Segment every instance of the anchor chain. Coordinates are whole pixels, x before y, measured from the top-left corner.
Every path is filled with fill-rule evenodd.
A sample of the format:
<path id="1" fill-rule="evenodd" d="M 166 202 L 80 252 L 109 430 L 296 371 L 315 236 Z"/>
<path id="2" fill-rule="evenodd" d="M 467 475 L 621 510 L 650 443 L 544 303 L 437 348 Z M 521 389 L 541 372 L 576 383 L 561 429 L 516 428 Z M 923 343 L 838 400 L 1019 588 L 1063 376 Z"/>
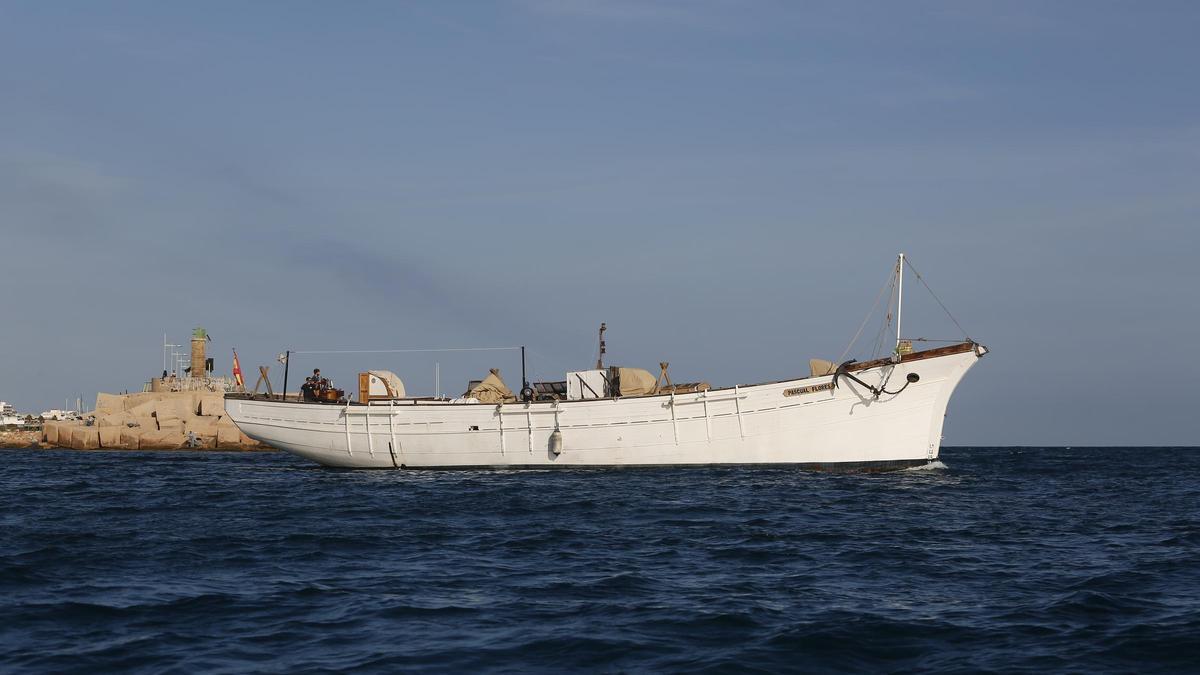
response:
<path id="1" fill-rule="evenodd" d="M 838 381 L 839 377 L 845 377 L 862 386 L 871 391 L 874 399 L 877 399 L 883 394 L 894 396 L 899 394 L 905 390 L 909 385 L 919 380 L 919 376 L 915 373 L 909 373 L 906 377 L 905 384 L 898 390 L 893 392 L 886 390 L 886 382 L 882 385 L 878 387 L 869 384 L 851 373 L 847 369 L 848 366 L 856 362 L 856 360 L 852 359 L 841 363 L 835 371 L 832 382 L 835 389 L 839 386 Z"/>

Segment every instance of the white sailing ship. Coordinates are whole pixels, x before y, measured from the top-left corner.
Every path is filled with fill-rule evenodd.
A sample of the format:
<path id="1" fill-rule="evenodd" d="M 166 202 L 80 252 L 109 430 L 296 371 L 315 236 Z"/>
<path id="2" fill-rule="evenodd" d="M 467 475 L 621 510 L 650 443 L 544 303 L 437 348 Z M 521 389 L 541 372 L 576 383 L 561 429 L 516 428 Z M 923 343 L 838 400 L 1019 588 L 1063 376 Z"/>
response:
<path id="1" fill-rule="evenodd" d="M 354 402 L 305 402 L 244 395 L 227 395 L 225 405 L 230 417 L 247 436 L 326 466 L 352 468 L 427 469 L 472 468 L 562 468 L 710 465 L 794 465 L 817 469 L 880 470 L 916 466 L 934 461 L 938 456 L 945 413 L 954 389 L 969 368 L 988 352 L 986 347 L 970 339 L 923 351 L 912 351 L 899 332 L 905 261 L 901 254 L 893 284 L 896 294 L 896 348 L 889 357 L 838 365 L 813 359 L 808 377 L 711 389 L 704 384 L 672 385 L 640 369 L 602 368 L 575 372 L 551 394 L 524 388 L 520 400 L 493 374 L 472 388 L 469 397 L 453 400 L 404 397 L 403 385 L 391 372 L 370 372 L 370 393 Z"/>

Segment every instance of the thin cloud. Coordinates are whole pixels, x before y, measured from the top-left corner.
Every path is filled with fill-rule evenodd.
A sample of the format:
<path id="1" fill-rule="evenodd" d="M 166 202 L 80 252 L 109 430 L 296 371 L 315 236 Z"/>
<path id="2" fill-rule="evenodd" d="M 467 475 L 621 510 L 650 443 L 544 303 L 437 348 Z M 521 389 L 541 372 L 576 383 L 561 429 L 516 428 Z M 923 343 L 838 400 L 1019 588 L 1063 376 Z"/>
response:
<path id="1" fill-rule="evenodd" d="M 712 21 L 714 11 L 729 7 L 731 3 L 694 1 L 690 2 L 667 0 L 519 0 L 518 4 L 527 10 L 540 14 L 583 19 L 594 19 L 618 22 L 642 22 L 665 23 L 698 27 L 719 25 Z"/>
<path id="2" fill-rule="evenodd" d="M 38 237 L 65 235 L 98 235 L 97 221 L 133 189 L 134 181 L 104 165 L 80 159 L 47 153 L 22 155 L 0 162 L 0 198 L 6 205 L 0 220 L 0 229 L 19 235 Z M 41 227 L 29 227 L 35 222 Z"/>

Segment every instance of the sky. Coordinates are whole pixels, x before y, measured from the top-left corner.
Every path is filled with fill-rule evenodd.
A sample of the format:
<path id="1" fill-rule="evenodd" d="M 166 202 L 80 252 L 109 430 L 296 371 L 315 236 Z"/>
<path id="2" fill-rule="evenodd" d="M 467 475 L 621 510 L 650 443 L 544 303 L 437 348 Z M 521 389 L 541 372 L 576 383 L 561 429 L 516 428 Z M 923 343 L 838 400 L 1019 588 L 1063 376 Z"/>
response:
<path id="1" fill-rule="evenodd" d="M 1200 5 L 1188 2 L 776 2 L 768 0 L 499 0 L 495 2 L 0 2 L 0 290 L 0 398 L 33 413 L 103 391 L 137 390 L 162 369 L 163 334 L 178 344 L 203 325 L 219 372 L 228 372 L 233 347 L 252 381 L 261 364 L 280 386 L 282 350 L 527 346 L 532 377 L 551 380 L 594 362 L 596 325 L 608 322 L 608 362 L 652 369 L 669 360 L 673 379 L 728 385 L 807 375 L 809 357 L 838 358 L 867 314 L 902 250 L 970 335 L 991 349 L 955 391 L 945 429 L 945 445 L 1199 445 L 1196 344 L 1200 343 L 1200 87 Z M 449 395 L 495 366 L 515 388 L 521 365 L 514 352 L 302 355 L 290 375 L 316 367 L 350 390 L 360 369 L 385 368 L 398 372 L 412 393 L 433 394 L 435 367 Z M 912 277 L 906 281 L 904 335 L 943 340 L 962 335 Z M 879 324 L 873 321 L 847 358 L 868 358 Z"/>

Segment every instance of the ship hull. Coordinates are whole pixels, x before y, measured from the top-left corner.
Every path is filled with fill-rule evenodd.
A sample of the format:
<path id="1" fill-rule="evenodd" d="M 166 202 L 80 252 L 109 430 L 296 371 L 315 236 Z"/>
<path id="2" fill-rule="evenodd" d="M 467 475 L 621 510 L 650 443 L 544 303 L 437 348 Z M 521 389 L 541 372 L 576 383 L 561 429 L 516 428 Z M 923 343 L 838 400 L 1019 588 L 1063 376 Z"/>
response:
<path id="1" fill-rule="evenodd" d="M 900 363 L 879 361 L 850 368 L 859 383 L 845 376 L 822 376 L 683 394 L 576 401 L 497 404 L 452 404 L 447 402 L 406 400 L 362 405 L 329 405 L 227 397 L 226 412 L 248 437 L 326 466 L 348 468 L 426 469 L 522 469 L 734 465 L 787 465 L 830 470 L 884 470 L 926 464 L 938 456 L 944 416 L 952 393 L 963 375 L 987 350 L 970 342 L 905 356 Z M 885 392 L 877 396 L 868 388 L 882 386 Z M 907 383 L 910 372 L 920 377 Z"/>

